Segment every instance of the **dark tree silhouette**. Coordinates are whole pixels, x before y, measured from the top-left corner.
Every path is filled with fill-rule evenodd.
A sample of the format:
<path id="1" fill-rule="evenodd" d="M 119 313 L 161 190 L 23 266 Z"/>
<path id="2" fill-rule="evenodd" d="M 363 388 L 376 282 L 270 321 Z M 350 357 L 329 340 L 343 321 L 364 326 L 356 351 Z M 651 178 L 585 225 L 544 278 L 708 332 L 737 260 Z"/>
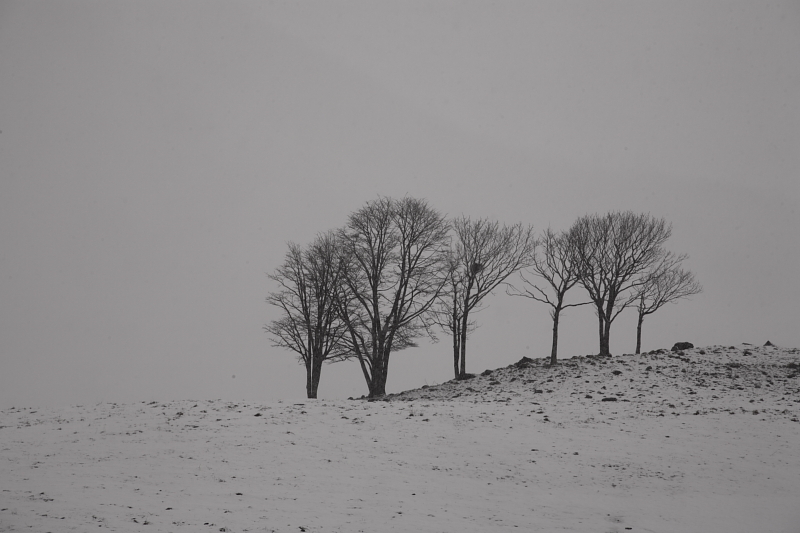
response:
<path id="1" fill-rule="evenodd" d="M 281 286 L 281 290 L 269 294 L 266 301 L 279 309 L 282 316 L 264 327 L 271 337 L 274 346 L 289 349 L 297 353 L 306 370 L 306 389 L 308 398 L 316 398 L 320 379 L 322 365 L 324 361 L 332 362 L 342 360 L 353 354 L 345 336 L 347 331 L 344 323 L 339 317 L 336 300 L 342 273 L 339 250 L 335 235 L 331 232 L 318 236 L 311 245 L 304 249 L 294 243 L 290 244 L 283 264 L 269 277 Z"/>
<path id="2" fill-rule="evenodd" d="M 641 341 L 642 325 L 645 317 L 654 313 L 664 305 L 702 292 L 702 287 L 691 272 L 680 268 L 680 263 L 688 257 L 684 255 L 676 256 L 671 253 L 667 253 L 657 269 L 647 273 L 644 277 L 644 282 L 637 290 L 636 307 L 638 315 L 637 324 L 636 346 L 635 353 L 639 354 L 641 350 Z"/>
<path id="3" fill-rule="evenodd" d="M 473 220 L 463 216 L 453 221 L 456 238 L 449 256 L 446 290 L 440 296 L 435 315 L 437 322 L 453 338 L 454 375 L 457 379 L 466 377 L 466 346 L 468 335 L 477 326 L 470 319 L 471 313 L 476 312 L 484 299 L 488 295 L 512 274 L 532 263 L 535 244 L 533 229 L 519 224 L 507 226 L 483 219 Z"/>
<path id="4" fill-rule="evenodd" d="M 508 286 L 507 291 L 510 295 L 527 297 L 551 306 L 550 315 L 553 321 L 550 365 L 557 365 L 558 338 L 559 318 L 564 309 L 589 304 L 593 302 L 585 302 L 565 304 L 565 294 L 579 282 L 578 273 L 578 268 L 575 244 L 568 233 L 562 232 L 556 233 L 548 227 L 538 240 L 536 253 L 532 265 L 528 270 L 542 281 L 534 281 L 533 277 L 521 271 L 520 276 L 523 282 L 523 288 L 519 289 L 514 286 Z"/>
<path id="5" fill-rule="evenodd" d="M 478 326 L 472 319 L 462 322 L 465 313 L 463 309 L 466 275 L 460 268 L 455 255 L 451 250 L 447 273 L 447 281 L 433 312 L 434 320 L 442 329 L 451 336 L 454 361 L 454 374 L 457 379 L 460 375 L 460 363 L 461 346 L 460 342 L 461 338 L 460 332 L 465 323 L 468 335 Z"/>
<path id="6" fill-rule="evenodd" d="M 393 351 L 414 345 L 414 339 L 429 332 L 433 323 L 429 311 L 446 282 L 449 226 L 446 219 L 422 200 L 410 198 L 399 199 L 379 198 L 350 215 L 347 225 L 341 232 L 344 284 L 338 299 L 340 315 L 348 329 L 350 344 L 360 363 L 371 397 L 383 396 L 385 392 L 390 356 Z"/>
<path id="7" fill-rule="evenodd" d="M 645 283 L 644 274 L 651 270 L 658 270 L 658 266 L 665 256 L 663 245 L 671 234 L 671 226 L 663 219 L 657 219 L 648 214 L 638 214 L 629 211 L 609 213 L 605 215 L 592 214 L 579 218 L 569 230 L 570 239 L 575 243 L 579 281 L 587 291 L 594 306 L 598 320 L 600 355 L 610 355 L 610 326 L 617 316 L 637 298 L 637 288 Z"/>

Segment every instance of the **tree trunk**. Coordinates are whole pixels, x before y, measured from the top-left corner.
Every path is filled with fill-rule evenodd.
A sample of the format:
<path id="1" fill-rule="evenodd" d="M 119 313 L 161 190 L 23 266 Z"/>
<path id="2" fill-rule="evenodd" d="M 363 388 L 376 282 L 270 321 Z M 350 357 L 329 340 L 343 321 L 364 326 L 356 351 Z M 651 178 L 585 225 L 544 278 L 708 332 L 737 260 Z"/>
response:
<path id="1" fill-rule="evenodd" d="M 610 350 L 610 332 L 611 322 L 604 320 L 604 326 L 602 335 L 601 340 L 601 355 L 607 356 L 611 355 Z"/>
<path id="2" fill-rule="evenodd" d="M 386 394 L 385 390 L 387 377 L 388 355 L 384 347 L 379 346 L 376 359 L 372 366 L 372 371 L 371 380 L 369 384 L 369 398 L 375 398 L 380 397 Z"/>
<path id="3" fill-rule="evenodd" d="M 369 391 L 369 398 L 376 398 L 384 396 L 386 395 L 385 388 L 386 380 L 382 370 L 373 373 L 372 380 L 370 384 Z"/>
<path id="4" fill-rule="evenodd" d="M 449 318 L 453 344 L 454 370 L 454 378 L 459 379 L 460 344 L 459 342 L 460 338 L 460 324 L 458 314 L 458 294 L 457 289 L 454 288 L 452 306 L 452 313 Z"/>
<path id="5" fill-rule="evenodd" d="M 551 366 L 557 364 L 557 355 L 558 335 L 559 317 L 561 309 L 557 307 L 553 311 L 553 322 L 552 343 L 550 361 Z"/>
<path id="6" fill-rule="evenodd" d="M 312 372 L 311 389 L 307 397 L 310 399 L 316 399 L 318 394 L 318 388 L 320 380 L 323 361 L 322 357 L 315 357 L 312 366 Z"/>
<path id="7" fill-rule="evenodd" d="M 390 346 L 385 347 L 383 361 L 383 365 L 382 380 L 380 390 L 382 391 L 380 395 L 385 395 L 385 389 L 388 378 L 389 357 L 391 350 Z"/>
<path id="8" fill-rule="evenodd" d="M 459 344 L 460 332 L 454 327 L 452 332 L 453 344 L 454 370 L 454 376 L 457 380 L 459 377 L 459 371 L 460 351 Z"/>
<path id="9" fill-rule="evenodd" d="M 304 359 L 306 370 L 306 383 L 307 397 L 310 398 L 312 397 L 313 385 L 312 354 L 308 354 Z"/>
<path id="10" fill-rule="evenodd" d="M 466 350 L 467 331 L 468 323 L 468 311 L 465 306 L 465 308 L 460 327 L 460 368 L 458 377 L 464 378 L 466 372 L 465 368 Z"/>
<path id="11" fill-rule="evenodd" d="M 599 336 L 599 355 L 605 355 L 608 351 L 608 345 L 605 341 L 604 328 L 604 316 L 601 304 L 598 304 L 597 307 L 598 326 Z"/>
<path id="12" fill-rule="evenodd" d="M 638 315 L 637 330 L 636 345 L 635 354 L 641 354 L 641 335 L 642 327 L 644 316 L 644 314 L 640 312 Z"/>

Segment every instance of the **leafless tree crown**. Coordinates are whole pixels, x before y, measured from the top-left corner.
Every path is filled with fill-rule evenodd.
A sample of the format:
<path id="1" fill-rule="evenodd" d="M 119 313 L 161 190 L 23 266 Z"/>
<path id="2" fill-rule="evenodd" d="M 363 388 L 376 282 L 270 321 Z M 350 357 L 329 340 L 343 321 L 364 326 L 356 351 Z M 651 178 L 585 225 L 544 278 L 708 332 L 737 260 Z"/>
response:
<path id="1" fill-rule="evenodd" d="M 556 232 L 548 227 L 539 238 L 532 264 L 529 269 L 519 272 L 522 283 L 521 288 L 512 285 L 506 289 L 510 295 L 526 297 L 549 305 L 553 327 L 550 364 L 556 364 L 557 359 L 558 336 L 560 315 L 566 308 L 584 305 L 592 302 L 565 303 L 566 293 L 579 282 L 579 266 L 576 243 L 571 234 L 566 232 Z"/>
<path id="2" fill-rule="evenodd" d="M 702 292 L 702 287 L 692 272 L 681 268 L 681 263 L 688 257 L 684 255 L 676 255 L 671 252 L 665 252 L 659 262 L 648 272 L 643 275 L 643 282 L 636 291 L 634 300 L 638 315 L 637 326 L 637 336 L 635 353 L 641 353 L 642 325 L 645 317 L 654 313 L 668 303 L 673 303 L 677 301 Z"/>
<path id="3" fill-rule="evenodd" d="M 513 273 L 531 264 L 535 247 L 534 229 L 518 224 L 508 226 L 484 219 L 473 220 L 463 216 L 453 221 L 455 237 L 449 256 L 446 290 L 441 297 L 434 316 L 441 327 L 453 337 L 454 373 L 457 378 L 465 376 L 466 343 L 468 335 L 476 326 L 470 315 L 478 310 L 483 300 Z"/>
<path id="4" fill-rule="evenodd" d="M 318 236 L 314 242 L 305 249 L 293 243 L 289 243 L 289 248 L 282 265 L 268 277 L 279 285 L 280 289 L 269 294 L 266 301 L 280 310 L 280 317 L 263 328 L 270 334 L 273 345 L 294 351 L 307 369 L 307 392 L 310 398 L 316 397 L 322 363 L 342 360 L 353 355 L 345 336 L 347 331 L 338 311 L 336 298 L 342 278 L 339 248 L 335 233 L 330 232 Z"/>
<path id="5" fill-rule="evenodd" d="M 605 215 L 587 215 L 578 219 L 570 230 L 570 238 L 575 241 L 578 263 L 578 275 L 581 285 L 585 288 L 594 304 L 597 316 L 600 336 L 600 354 L 609 354 L 609 340 L 611 323 L 636 297 L 636 289 L 644 283 L 644 274 L 657 265 L 664 257 L 663 245 L 671 235 L 671 226 L 663 218 L 657 219 L 648 214 L 638 214 L 627 211 L 609 213 Z"/>
<path id="6" fill-rule="evenodd" d="M 446 280 L 448 260 L 449 226 L 445 218 L 422 200 L 411 198 L 396 200 L 389 198 L 379 198 L 350 215 L 346 227 L 340 232 L 344 267 L 344 289 L 340 295 L 340 314 L 347 325 L 351 344 L 358 357 L 372 397 L 384 394 L 390 354 L 394 351 L 412 345 L 414 339 L 428 331 L 433 322 L 427 312 L 441 291 Z"/>

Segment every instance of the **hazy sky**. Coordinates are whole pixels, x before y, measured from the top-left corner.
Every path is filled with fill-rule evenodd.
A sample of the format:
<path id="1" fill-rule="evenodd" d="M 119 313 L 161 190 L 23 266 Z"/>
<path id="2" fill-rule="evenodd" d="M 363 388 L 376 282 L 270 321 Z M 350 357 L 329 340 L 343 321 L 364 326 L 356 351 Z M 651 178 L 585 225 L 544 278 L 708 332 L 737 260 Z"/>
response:
<path id="1" fill-rule="evenodd" d="M 698 345 L 771 342 L 800 347 L 800 5 L 796 2 L 118 2 L 5 2 L 0 3 L 0 407 L 162 399 L 271 399 L 304 397 L 304 372 L 291 354 L 272 347 L 261 327 L 276 316 L 263 300 L 274 287 L 265 275 L 281 263 L 288 240 L 307 244 L 316 233 L 343 225 L 347 214 L 380 195 L 423 197 L 441 211 L 563 229 L 584 213 L 631 209 L 667 218 L 674 226 L 669 248 L 687 254 L 705 293 L 648 317 L 642 345 L 646 351 L 686 340 Z M 481 325 L 467 345 L 467 370 L 475 372 L 549 354 L 551 324 L 546 306 L 499 292 L 478 317 Z M 392 392 L 453 377 L 447 340 L 394 355 L 386 388 Z M 589 308 L 572 309 L 562 319 L 560 356 L 597 353 L 596 319 Z M 339 398 L 368 392 L 356 363 L 324 367 L 320 397 Z M 635 316 L 631 310 L 612 326 L 611 352 L 631 353 L 635 345 Z"/>

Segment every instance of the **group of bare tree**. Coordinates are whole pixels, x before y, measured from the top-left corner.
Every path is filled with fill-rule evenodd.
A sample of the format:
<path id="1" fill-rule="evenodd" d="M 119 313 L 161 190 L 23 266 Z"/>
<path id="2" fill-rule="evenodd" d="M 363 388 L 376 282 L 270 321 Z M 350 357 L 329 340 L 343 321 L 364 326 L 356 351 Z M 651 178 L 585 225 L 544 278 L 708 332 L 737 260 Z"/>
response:
<path id="1" fill-rule="evenodd" d="M 587 215 L 580 218 L 567 230 L 557 233 L 548 228 L 540 239 L 540 253 L 536 254 L 530 277 L 522 273 L 522 289 L 510 285 L 507 292 L 512 295 L 527 297 L 550 305 L 553 324 L 551 364 L 556 364 L 559 320 L 562 310 L 572 306 L 593 305 L 598 321 L 599 349 L 600 355 L 610 355 L 610 338 L 611 324 L 625 309 L 635 307 L 638 311 L 636 353 L 640 354 L 642 324 L 645 317 L 669 303 L 701 292 L 702 288 L 692 273 L 680 267 L 687 255 L 677 255 L 665 249 L 664 245 L 671 235 L 672 227 L 663 219 L 628 211 Z M 586 290 L 588 300 L 565 305 L 565 296 L 568 290 L 579 284 Z"/>
<path id="2" fill-rule="evenodd" d="M 269 295 L 266 301 L 280 309 L 280 317 L 264 327 L 275 345 L 295 351 L 307 370 L 307 397 L 316 398 L 322 364 L 350 358 L 358 360 L 371 397 L 384 396 L 391 353 L 416 345 L 416 340 L 423 336 L 434 338 L 437 326 L 453 338 L 454 370 L 457 378 L 466 375 L 466 346 L 468 334 L 475 327 L 470 317 L 488 295 L 511 274 L 532 263 L 535 246 L 534 229 L 520 225 L 506 226 L 486 220 L 472 220 L 466 217 L 450 221 L 422 200 L 379 198 L 351 214 L 343 228 L 320 235 L 307 249 L 291 243 L 283 264 L 269 277 L 280 285 L 280 290 Z"/>
<path id="3" fill-rule="evenodd" d="M 483 219 L 474 220 L 464 216 L 451 221 L 420 199 L 378 198 L 351 214 L 343 228 L 319 235 L 306 249 L 291 243 L 283 264 L 269 277 L 281 287 L 266 299 L 280 310 L 280 317 L 265 327 L 275 346 L 295 351 L 306 368 L 308 398 L 316 398 L 323 363 L 357 358 L 371 397 L 385 395 L 390 357 L 394 352 L 414 346 L 420 337 L 436 338 L 436 330 L 442 330 L 452 338 L 454 374 L 457 379 L 466 378 L 466 343 L 476 326 L 472 315 L 485 305 L 485 298 L 504 283 L 509 294 L 528 297 L 550 305 L 553 324 L 551 363 L 556 364 L 559 315 L 567 307 L 594 304 L 599 323 L 601 354 L 608 354 L 610 325 L 623 309 L 634 306 L 638 309 L 637 354 L 640 348 L 642 319 L 667 303 L 701 291 L 692 274 L 679 268 L 684 259 L 662 249 L 671 232 L 670 226 L 645 214 L 615 213 L 582 217 L 566 232 L 556 233 L 548 228 L 538 240 L 531 226 L 506 225 Z M 565 293 L 579 283 L 589 293 L 589 301 L 565 304 Z M 509 284 L 506 279 L 519 271 L 523 285 L 520 290 Z"/>

